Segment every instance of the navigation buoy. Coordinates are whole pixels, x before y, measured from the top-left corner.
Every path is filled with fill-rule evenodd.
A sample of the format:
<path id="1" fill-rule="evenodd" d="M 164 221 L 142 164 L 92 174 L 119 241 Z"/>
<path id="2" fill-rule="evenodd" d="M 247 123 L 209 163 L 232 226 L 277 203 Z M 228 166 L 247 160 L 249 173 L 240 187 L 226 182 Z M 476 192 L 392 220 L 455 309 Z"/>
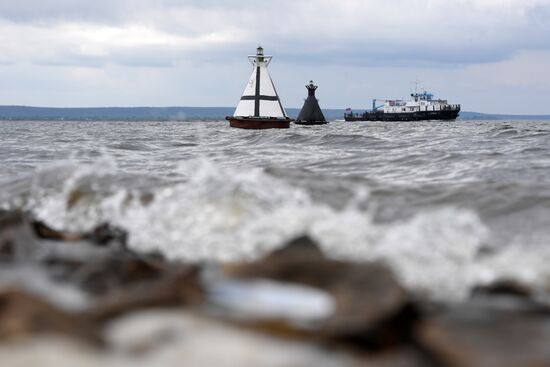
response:
<path id="1" fill-rule="evenodd" d="M 288 128 L 292 119 L 287 116 L 275 88 L 267 68 L 273 58 L 264 54 L 263 48 L 259 45 L 256 55 L 249 55 L 248 57 L 253 66 L 253 70 L 233 116 L 227 116 L 226 118 L 230 123 L 230 127 L 250 129 L 283 128 Z"/>
<path id="2" fill-rule="evenodd" d="M 325 118 L 315 96 L 315 92 L 318 86 L 314 85 L 313 81 L 310 82 L 306 87 L 308 91 L 308 96 L 301 111 L 300 112 L 298 117 L 295 122 L 296 124 L 307 125 L 319 125 L 328 123 Z"/>

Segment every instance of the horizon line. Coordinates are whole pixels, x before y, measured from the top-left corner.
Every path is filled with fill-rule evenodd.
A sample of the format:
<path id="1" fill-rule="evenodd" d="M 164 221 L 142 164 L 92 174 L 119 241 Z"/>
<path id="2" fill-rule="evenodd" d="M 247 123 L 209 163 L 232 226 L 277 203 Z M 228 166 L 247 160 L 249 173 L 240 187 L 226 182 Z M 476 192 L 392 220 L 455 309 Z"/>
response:
<path id="1" fill-rule="evenodd" d="M 12 104 L 8 105 L 0 105 L 0 108 L 11 107 L 19 108 L 56 109 L 62 110 L 63 109 L 135 109 L 145 108 L 150 109 L 158 109 L 181 108 L 214 108 L 233 109 L 236 107 L 226 106 L 177 106 L 173 105 L 165 106 L 93 106 L 66 107 L 50 106 L 40 106 Z M 536 114 L 508 113 L 494 113 L 490 112 L 468 111 L 464 110 L 463 113 L 472 113 L 488 115 L 509 116 L 539 116 L 550 117 L 550 113 Z M 331 107 L 327 108 L 322 108 L 322 110 L 330 110 L 334 111 L 343 110 L 347 108 L 338 108 Z M 301 107 L 288 107 L 284 109 L 301 109 Z M 358 110 L 368 110 L 368 108 L 351 108 Z"/>

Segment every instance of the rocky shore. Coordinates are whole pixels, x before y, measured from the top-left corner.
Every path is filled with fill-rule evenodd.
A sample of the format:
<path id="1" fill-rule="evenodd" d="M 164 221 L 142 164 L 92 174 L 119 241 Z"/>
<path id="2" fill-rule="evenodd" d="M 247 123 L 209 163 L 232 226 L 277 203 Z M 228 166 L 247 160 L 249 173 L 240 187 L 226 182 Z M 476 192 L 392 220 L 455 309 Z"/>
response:
<path id="1" fill-rule="evenodd" d="M 469 367 L 473 366 L 530 367 L 550 366 L 550 307 L 535 300 L 529 289 L 507 280 L 474 290 L 468 302 L 446 304 L 436 303 L 404 289 L 385 265 L 375 263 L 351 263 L 327 258 L 310 238 L 298 238 L 257 262 L 221 264 L 188 264 L 167 261 L 158 255 L 135 253 L 126 246 L 126 231 L 105 224 L 88 233 L 68 233 L 55 230 L 22 212 L 0 212 L 0 363 L 6 366 L 234 366 L 413 366 Z"/>

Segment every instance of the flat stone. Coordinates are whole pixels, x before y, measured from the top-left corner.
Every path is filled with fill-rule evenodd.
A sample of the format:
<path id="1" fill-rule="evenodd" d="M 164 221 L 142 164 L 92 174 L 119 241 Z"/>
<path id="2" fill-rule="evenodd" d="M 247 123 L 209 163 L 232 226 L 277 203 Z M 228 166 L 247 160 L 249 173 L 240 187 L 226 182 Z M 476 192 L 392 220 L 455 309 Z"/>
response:
<path id="1" fill-rule="evenodd" d="M 514 280 L 502 279 L 486 285 L 481 285 L 474 288 L 472 292 L 474 296 L 481 294 L 482 295 L 508 295 L 524 297 L 528 298 L 533 295 L 533 290 L 529 288 L 529 287 Z"/>
<path id="2" fill-rule="evenodd" d="M 35 236 L 29 225 L 26 217 L 22 212 L 16 211 L 2 211 L 0 214 L 0 255 L 11 261 L 18 260 L 25 260 L 32 251 L 35 246 Z"/>
<path id="3" fill-rule="evenodd" d="M 308 367 L 312 366 L 325 367 L 351 367 L 368 366 L 361 357 L 343 350 L 333 349 L 294 340 L 285 340 L 229 325 L 190 313 L 177 310 L 157 309 L 129 314 L 114 320 L 106 327 L 104 336 L 107 343 L 107 348 L 95 349 L 71 339 L 53 335 L 15 340 L 7 344 L 0 344 L 0 359 L 3 365 L 25 367 L 61 367 L 84 366 L 127 367 L 142 366 L 154 367 L 179 366 L 208 367 Z"/>
<path id="4" fill-rule="evenodd" d="M 413 351 L 393 350 L 377 356 L 358 354 L 348 350 L 313 344 L 298 340 L 287 340 L 237 327 L 187 312 L 163 310 L 153 310 L 128 315 L 113 321 L 106 330 L 106 339 L 113 350 L 124 353 L 138 355 L 141 361 L 154 361 L 168 363 L 176 361 L 180 364 L 199 366 L 255 367 L 264 366 L 274 367 L 279 366 L 336 366 L 409 367 L 416 366 L 417 356 Z M 401 364 L 407 360 L 409 364 Z"/>
<path id="5" fill-rule="evenodd" d="M 319 334 L 332 338 L 348 338 L 371 339 L 376 343 L 391 343 L 393 339 L 399 339 L 409 332 L 410 324 L 415 321 L 407 293 L 400 286 L 387 268 L 378 264 L 360 264 L 331 260 L 324 257 L 318 247 L 309 238 L 302 238 L 271 254 L 262 260 L 254 263 L 228 266 L 225 270 L 228 274 L 242 278 L 265 278 L 292 283 L 300 283 L 328 291 L 333 296 L 336 306 L 334 314 L 320 327 Z"/>
<path id="6" fill-rule="evenodd" d="M 473 302 L 454 306 L 440 314 L 425 321 L 418 331 L 419 341 L 434 358 L 438 365 L 452 367 L 535 367 L 550 366 L 550 315 L 544 313 L 527 311 L 508 306 L 489 307 L 488 302 L 481 306 Z"/>
<path id="7" fill-rule="evenodd" d="M 100 340 L 97 327 L 93 324 L 79 315 L 66 312 L 37 297 L 18 290 L 6 290 L 0 293 L 0 340 L 38 333 L 55 332 L 65 334 L 95 342 Z"/>
<path id="8" fill-rule="evenodd" d="M 145 366 L 152 367 L 181 366 L 206 367 L 311 367 L 423 367 L 430 366 L 412 348 L 398 348 L 390 349 L 378 354 L 366 354 L 345 348 L 338 348 L 309 343 L 304 341 L 283 339 L 244 329 L 188 312 L 172 309 L 151 309 L 151 310 L 127 314 L 110 322 L 104 330 L 105 347 L 101 348 L 84 343 L 80 340 L 57 334 L 50 334 L 22 337 L 0 343 L 0 361 L 7 366 L 30 367 L 61 367 L 84 366 L 124 367 Z"/>
<path id="9" fill-rule="evenodd" d="M 50 227 L 43 222 L 34 220 L 31 224 L 35 234 L 42 239 L 46 239 L 66 241 L 76 241 L 84 239 L 84 235 L 80 233 L 75 233 L 63 231 L 56 230 Z"/>
<path id="10" fill-rule="evenodd" d="M 89 232 L 84 233 L 80 233 L 57 230 L 50 227 L 42 221 L 33 220 L 31 224 L 35 234 L 42 239 L 65 241 L 76 241 L 87 240 L 96 245 L 106 245 L 116 243 L 123 247 L 126 246 L 128 233 L 124 230 L 113 226 L 108 223 L 102 223 Z"/>
<path id="11" fill-rule="evenodd" d="M 101 293 L 97 301 L 90 309 L 86 315 L 97 321 L 103 321 L 128 312 L 143 308 L 166 306 L 194 306 L 203 302 L 203 292 L 199 280 L 198 267 L 174 264 L 164 264 L 160 269 L 148 269 L 146 265 L 138 263 L 133 265 L 127 264 L 130 268 L 126 270 L 126 274 L 122 274 L 117 286 Z M 98 278 L 104 275 L 100 272 Z M 143 265 L 146 268 L 140 269 Z M 131 269 L 134 265 L 136 269 Z"/>

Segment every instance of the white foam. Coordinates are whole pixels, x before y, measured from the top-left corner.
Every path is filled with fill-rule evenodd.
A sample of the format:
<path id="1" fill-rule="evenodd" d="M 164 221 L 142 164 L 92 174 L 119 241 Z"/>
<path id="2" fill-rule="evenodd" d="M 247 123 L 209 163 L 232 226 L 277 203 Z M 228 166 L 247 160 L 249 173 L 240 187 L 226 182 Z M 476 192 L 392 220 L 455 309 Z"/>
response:
<path id="1" fill-rule="evenodd" d="M 130 231 L 130 245 L 137 250 L 148 251 L 159 251 L 169 258 L 196 261 L 253 259 L 303 233 L 307 223 L 304 219 L 304 215 L 313 204 L 305 192 L 269 176 L 259 169 L 239 170 L 228 168 L 222 168 L 206 160 L 186 162 L 180 169 L 190 178 L 187 182 L 159 191 L 151 204 L 146 207 L 135 201 L 125 217 L 118 222 Z"/>
<path id="2" fill-rule="evenodd" d="M 227 261 L 255 259 L 301 235 L 309 235 L 317 241 L 328 255 L 355 261 L 382 261 L 390 266 L 405 286 L 441 300 L 463 300 L 473 285 L 502 277 L 516 278 L 543 289 L 550 283 L 550 273 L 547 269 L 550 252 L 545 255 L 525 253 L 521 247 L 498 250 L 494 255 L 479 257 L 490 233 L 475 213 L 469 210 L 446 207 L 420 212 L 409 220 L 383 224 L 374 222 L 374 214 L 353 203 L 368 200 L 368 192 L 358 190 L 356 199 L 340 211 L 319 202 L 314 202 L 307 191 L 271 176 L 261 169 L 240 167 L 223 167 L 206 159 L 185 161 L 177 173 L 187 180 L 172 186 L 155 190 L 153 201 L 144 204 L 135 194 L 123 188 L 71 207 L 67 206 L 68 195 L 77 188 L 83 177 L 91 175 L 116 174 L 116 164 L 99 163 L 103 170 L 98 172 L 98 165 L 77 167 L 60 191 L 44 193 L 39 190 L 32 209 L 41 219 L 58 228 L 77 230 L 89 229 L 102 222 L 108 222 L 129 230 L 129 247 L 142 252 L 159 252 L 170 259 L 190 261 Z"/>
<path id="3" fill-rule="evenodd" d="M 107 195 L 100 199 L 92 197 L 70 206 L 70 199 L 82 186 L 84 181 L 90 177 L 96 179 L 117 172 L 116 161 L 111 157 L 105 156 L 91 164 L 83 164 L 71 160 L 47 166 L 37 171 L 33 181 L 30 196 L 26 209 L 32 210 L 35 216 L 55 228 L 76 231 L 87 231 L 93 228 L 104 220 L 112 218 L 117 214 L 126 195 L 125 189 L 119 189 L 112 195 Z M 97 191 L 96 187 L 92 185 L 91 189 Z"/>
<path id="4" fill-rule="evenodd" d="M 369 216 L 359 212 L 349 211 L 334 215 L 316 223 L 312 229 L 313 236 L 330 255 L 354 261 L 382 261 L 390 266 L 404 285 L 415 290 L 443 300 L 458 300 L 466 296 L 470 288 L 477 281 L 473 268 L 478 254 L 488 233 L 476 215 L 470 211 L 445 208 L 419 214 L 407 221 L 382 225 L 373 223 Z"/>
<path id="5" fill-rule="evenodd" d="M 515 244 L 506 247 L 497 252 L 492 256 L 485 257 L 476 263 L 476 270 L 478 275 L 477 282 L 480 284 L 489 284 L 498 280 L 513 280 L 534 290 L 537 297 L 542 301 L 550 303 L 550 266 L 550 250 L 546 247 L 529 248 L 525 246 Z"/>

